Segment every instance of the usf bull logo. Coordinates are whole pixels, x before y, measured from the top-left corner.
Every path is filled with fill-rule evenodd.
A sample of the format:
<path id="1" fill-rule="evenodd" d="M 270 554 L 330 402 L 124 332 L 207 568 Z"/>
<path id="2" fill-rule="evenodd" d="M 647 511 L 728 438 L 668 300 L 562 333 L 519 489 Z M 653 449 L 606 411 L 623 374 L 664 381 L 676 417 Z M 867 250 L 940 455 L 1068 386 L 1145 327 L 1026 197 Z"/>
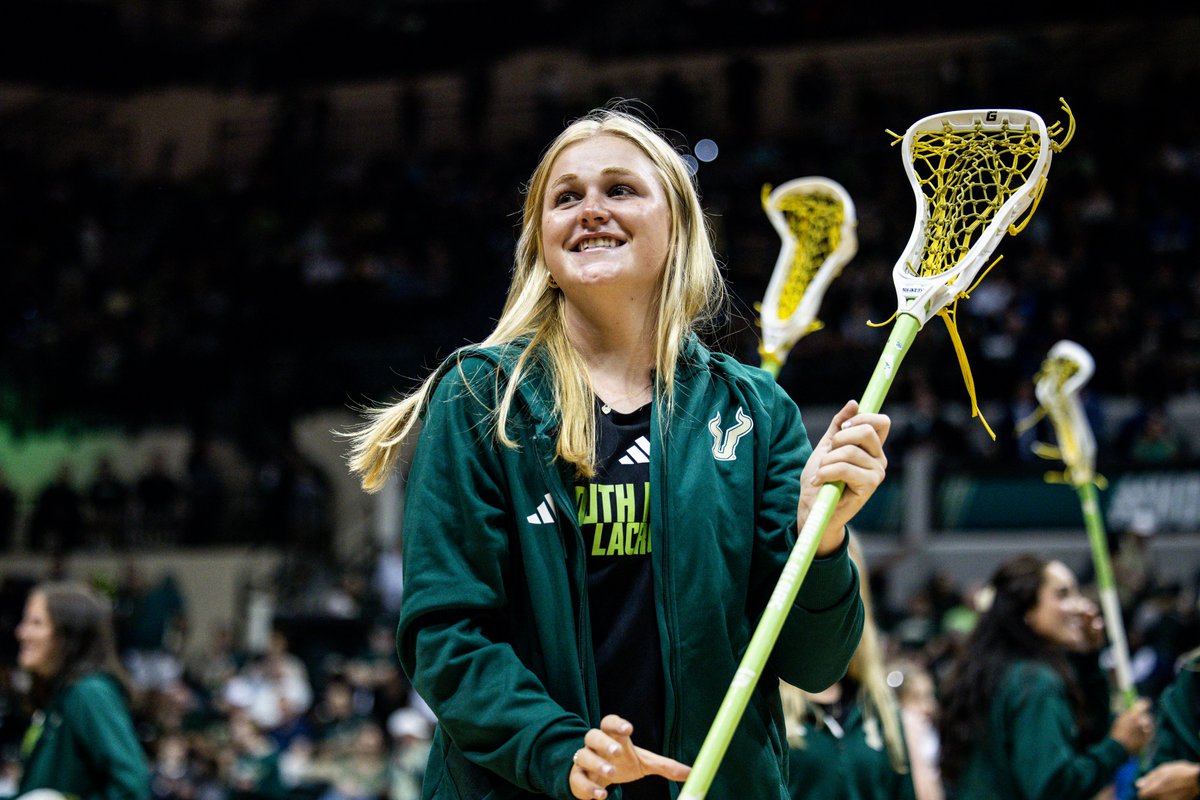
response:
<path id="1" fill-rule="evenodd" d="M 731 461 L 736 460 L 736 450 L 739 440 L 753 429 L 753 420 L 743 412 L 742 408 L 738 407 L 735 416 L 735 423 L 727 430 L 721 430 L 721 415 L 719 410 L 708 423 L 708 428 L 713 437 L 714 441 L 712 450 L 714 458 L 719 461 Z"/>

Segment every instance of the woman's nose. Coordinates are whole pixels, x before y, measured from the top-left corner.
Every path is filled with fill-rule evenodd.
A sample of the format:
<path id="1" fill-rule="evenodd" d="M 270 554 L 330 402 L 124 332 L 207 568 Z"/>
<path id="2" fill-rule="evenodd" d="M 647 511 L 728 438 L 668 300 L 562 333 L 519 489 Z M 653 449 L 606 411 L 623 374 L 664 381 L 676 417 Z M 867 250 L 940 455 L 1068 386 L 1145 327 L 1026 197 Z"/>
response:
<path id="1" fill-rule="evenodd" d="M 579 216 L 580 223 L 585 226 L 601 224 L 609 219 L 609 212 L 602 196 L 589 192 L 580 205 Z"/>

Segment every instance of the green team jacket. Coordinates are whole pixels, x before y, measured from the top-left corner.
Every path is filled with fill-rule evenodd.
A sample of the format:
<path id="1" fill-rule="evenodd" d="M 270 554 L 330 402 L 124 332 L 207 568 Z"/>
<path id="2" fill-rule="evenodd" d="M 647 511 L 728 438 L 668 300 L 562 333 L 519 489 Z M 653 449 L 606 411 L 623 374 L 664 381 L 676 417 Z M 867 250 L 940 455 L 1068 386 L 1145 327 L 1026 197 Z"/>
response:
<path id="1" fill-rule="evenodd" d="M 898 772 L 894 769 L 883 736 L 883 730 L 877 719 L 867 717 L 856 702 L 850 709 L 840 730 L 810 716 L 803 726 L 804 742 L 790 747 L 788 785 L 792 800 L 915 800 L 915 791 L 910 771 Z"/>
<path id="2" fill-rule="evenodd" d="M 1163 763 L 1176 760 L 1200 762 L 1200 700 L 1197 694 L 1197 673 L 1200 669 L 1200 656 L 1194 656 L 1183 664 L 1173 682 L 1162 692 L 1157 705 L 1157 725 L 1154 743 L 1142 770 L 1143 774 Z"/>
<path id="3" fill-rule="evenodd" d="M 571 757 L 601 718 L 589 625 L 585 542 L 577 521 L 572 469 L 554 458 L 555 426 L 546 376 L 539 370 L 520 386 L 517 415 L 509 429 L 522 445 L 514 450 L 495 441 L 488 409 L 494 407 L 498 383 L 519 352 L 518 346 L 466 351 L 448 362 L 428 406 L 409 475 L 403 536 L 405 595 L 398 627 L 398 654 L 408 676 L 439 718 L 423 789 L 425 798 L 568 798 Z M 800 471 L 811 450 L 797 408 L 766 372 L 710 352 L 691 337 L 677 369 L 676 404 L 666 432 L 652 414 L 651 549 L 665 685 L 665 753 L 686 763 L 693 762 L 794 543 Z M 786 748 L 777 678 L 817 691 L 840 679 L 860 638 L 863 614 L 855 570 L 844 548 L 814 561 L 712 785 L 711 797 L 785 799 Z"/>
<path id="4" fill-rule="evenodd" d="M 18 795 L 39 788 L 52 789 L 82 800 L 149 800 L 150 780 L 147 762 L 122 695 L 115 681 L 106 675 L 94 672 L 57 691 L 45 710 L 40 731 L 36 726 L 30 729 L 22 749 L 23 772 Z"/>
<path id="5" fill-rule="evenodd" d="M 995 798 L 1030 800 L 1088 800 L 1113 780 L 1118 769 L 1129 757 L 1124 748 L 1109 736 L 1086 748 L 1078 743 L 1078 730 L 1062 678 L 1047 665 L 1023 660 L 1010 666 L 992 703 L 988 731 L 984 741 L 977 743 L 963 775 L 954 788 L 953 799 L 958 800 L 991 800 Z"/>

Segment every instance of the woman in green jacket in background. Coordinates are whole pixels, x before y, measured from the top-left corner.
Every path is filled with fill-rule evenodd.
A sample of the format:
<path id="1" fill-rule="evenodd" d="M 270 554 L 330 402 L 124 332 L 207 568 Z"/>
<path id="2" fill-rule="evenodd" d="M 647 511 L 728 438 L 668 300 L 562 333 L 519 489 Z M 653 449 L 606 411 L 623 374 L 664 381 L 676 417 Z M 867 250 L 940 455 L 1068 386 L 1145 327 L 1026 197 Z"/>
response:
<path id="1" fill-rule="evenodd" d="M 81 584 L 49 583 L 36 586 L 29 595 L 16 634 L 19 646 L 18 666 L 32 678 L 29 699 L 35 712 L 21 748 L 22 775 L 18 795 L 35 790 L 52 790 L 82 800 L 147 800 L 150 796 L 150 778 L 146 757 L 135 733 L 128 707 L 129 687 L 116 653 L 110 605 L 105 599 Z"/>
<path id="2" fill-rule="evenodd" d="M 849 553 L 859 571 L 861 595 L 864 607 L 863 634 L 844 678 L 821 692 L 805 692 L 787 683 L 780 683 L 789 745 L 788 784 L 792 800 L 915 800 L 914 783 L 897 696 L 887 682 L 882 646 L 873 613 L 868 576 L 857 540 L 851 535 Z"/>
<path id="3" fill-rule="evenodd" d="M 649 798 L 669 800 L 672 781 L 684 781 L 822 483 L 844 480 L 845 488 L 765 669 L 713 782 L 710 797 L 786 800 L 779 678 L 818 690 L 841 678 L 860 635 L 862 620 L 856 573 L 846 553 L 845 526 L 883 480 L 889 418 L 846 404 L 812 448 L 795 404 L 766 371 L 706 348 L 696 334 L 724 310 L 725 288 L 692 174 L 673 144 L 627 108 L 609 107 L 573 122 L 550 144 L 528 183 L 511 287 L 495 330 L 481 345 L 461 349 L 407 398 L 369 411 L 367 424 L 356 432 L 349 462 L 369 492 L 383 486 L 410 436 L 417 440 L 408 476 L 402 538 L 405 592 L 398 629 L 400 663 L 438 719 L 423 790 L 425 798 Z"/>
<path id="4" fill-rule="evenodd" d="M 1088 682 L 1072 665 L 1071 657 L 1085 653 L 1094 670 L 1098 668 L 1095 655 L 1102 642 L 1102 619 L 1093 603 L 1081 595 L 1072 571 L 1061 562 L 1024 554 L 1002 564 L 990 582 L 992 598 L 953 664 L 941 700 L 940 734 L 942 775 L 952 800 L 1089 800 L 1111 783 L 1120 767 L 1145 747 L 1154 730 L 1148 700 L 1141 697 L 1109 723 L 1110 692 L 1101 681 L 1099 695 L 1089 697 L 1084 689 Z"/>
<path id="5" fill-rule="evenodd" d="M 1136 783 L 1138 800 L 1189 800 L 1200 797 L 1200 648 L 1183 655 L 1179 660 L 1179 668 L 1175 678 L 1159 697 L 1157 705 L 1157 732 L 1143 768 L 1143 773 Z"/>

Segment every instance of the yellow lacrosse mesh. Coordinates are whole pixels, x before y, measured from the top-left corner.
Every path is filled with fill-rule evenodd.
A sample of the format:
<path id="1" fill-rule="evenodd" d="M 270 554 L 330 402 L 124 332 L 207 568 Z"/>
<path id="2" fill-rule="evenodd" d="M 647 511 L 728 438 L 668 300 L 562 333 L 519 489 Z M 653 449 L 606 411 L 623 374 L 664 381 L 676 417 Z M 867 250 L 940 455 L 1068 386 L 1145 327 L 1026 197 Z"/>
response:
<path id="1" fill-rule="evenodd" d="M 1041 393 L 1044 399 L 1037 409 L 1016 424 L 1015 430 L 1018 435 L 1031 429 L 1044 418 L 1050 419 L 1058 445 L 1035 441 L 1031 448 L 1033 453 L 1042 459 L 1063 461 L 1065 468 L 1061 471 L 1049 471 L 1044 475 L 1047 483 L 1063 483 L 1076 486 L 1092 483 L 1102 490 L 1107 487 L 1106 478 L 1095 473 L 1088 447 L 1083 440 L 1084 436 L 1091 436 L 1080 429 L 1087 423 L 1081 408 L 1071 402 L 1072 394 L 1065 388 L 1069 381 L 1080 372 L 1080 364 L 1068 358 L 1047 358 L 1034 379 L 1036 384 L 1050 390 Z"/>
<path id="2" fill-rule="evenodd" d="M 929 210 L 922 254 L 913 272 L 921 278 L 943 274 L 961 263 L 1003 204 L 1028 181 L 1037 163 L 1041 145 L 1038 132 L 1028 125 L 1016 129 L 1006 125 L 994 130 L 978 126 L 972 130 L 957 130 L 946 124 L 942 132 L 923 132 L 914 136 L 911 145 L 913 170 Z M 1034 201 L 1023 223 L 1010 229 L 1017 234 L 1035 210 L 1044 187 L 1044 180 L 1039 179 Z"/>
<path id="3" fill-rule="evenodd" d="M 792 262 L 777 303 L 776 314 L 779 319 L 787 319 L 798 310 L 806 290 L 823 264 L 840 246 L 842 238 L 842 227 L 845 220 L 845 207 L 836 196 L 814 193 L 784 195 L 775 205 L 783 215 L 795 245 Z M 762 192 L 762 204 L 767 208 L 772 186 L 764 185 Z M 814 321 L 810 327 L 810 332 L 821 329 L 822 323 Z"/>
<path id="4" fill-rule="evenodd" d="M 950 271 L 962 264 L 1006 202 L 1032 179 L 1036 182 L 1032 201 L 1022 221 L 1009 223 L 1007 230 L 1012 236 L 1022 231 L 1036 210 L 1047 182 L 1044 174 L 1035 176 L 1042 144 L 1040 132 L 1030 124 L 964 128 L 944 123 L 941 131 L 917 131 L 910 142 L 912 174 L 924 198 L 927 210 L 921 257 L 907 262 L 908 273 L 917 278 L 932 278 Z M 1001 257 L 997 257 L 970 287 L 959 291 L 954 300 L 937 311 L 950 335 L 971 403 L 972 417 L 978 417 L 993 441 L 996 437 L 979 408 L 972 372 L 956 324 L 957 301 L 967 297 Z M 1073 137 L 1076 123 L 1068 105 L 1061 101 L 1070 123 L 1062 142 L 1053 139 L 1064 131 L 1058 121 L 1048 128 L 1050 150 L 1060 152 Z M 888 131 L 899 144 L 905 136 Z M 952 284 L 961 276 L 955 275 L 947 284 Z"/>

